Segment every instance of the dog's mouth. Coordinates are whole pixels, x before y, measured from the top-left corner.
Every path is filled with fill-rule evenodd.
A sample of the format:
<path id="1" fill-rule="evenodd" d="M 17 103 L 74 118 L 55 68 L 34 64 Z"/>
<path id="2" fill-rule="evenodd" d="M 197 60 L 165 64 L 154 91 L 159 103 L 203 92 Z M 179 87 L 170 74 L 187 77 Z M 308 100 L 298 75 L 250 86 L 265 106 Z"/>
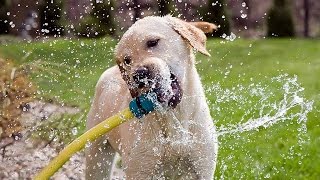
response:
<path id="1" fill-rule="evenodd" d="M 154 91 L 157 95 L 157 98 L 160 103 L 164 103 L 168 102 L 168 106 L 174 108 L 180 103 L 182 96 L 182 90 L 179 82 L 176 76 L 172 73 L 171 72 L 170 79 L 170 85 L 171 89 L 164 88 L 162 85 L 161 87 L 161 85 L 153 89 L 153 93 Z"/>
<path id="2" fill-rule="evenodd" d="M 135 97 L 139 95 L 139 94 L 149 92 L 153 92 L 157 95 L 157 99 L 159 103 L 165 106 L 170 106 L 168 107 L 174 108 L 179 104 L 182 98 L 182 91 L 179 80 L 177 78 L 173 73 L 170 74 L 170 78 L 169 80 L 165 80 L 165 84 L 161 78 L 155 78 L 154 80 L 146 79 L 139 79 L 135 86 L 132 90 L 136 92 L 136 93 L 130 93 Z M 137 93 L 137 90 L 138 90 L 139 93 Z"/>

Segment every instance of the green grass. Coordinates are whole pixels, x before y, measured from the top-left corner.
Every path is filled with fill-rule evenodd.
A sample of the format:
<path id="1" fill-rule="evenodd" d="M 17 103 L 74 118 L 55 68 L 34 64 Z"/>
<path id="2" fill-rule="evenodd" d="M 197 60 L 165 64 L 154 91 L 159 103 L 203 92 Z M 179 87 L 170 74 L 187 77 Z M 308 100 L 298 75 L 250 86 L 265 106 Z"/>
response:
<path id="1" fill-rule="evenodd" d="M 298 81 L 305 90 L 298 95 L 304 97 L 304 101 L 314 101 L 313 110 L 308 114 L 307 133 L 299 132 L 301 125 L 294 119 L 278 123 L 270 127 L 232 135 L 219 136 L 220 143 L 218 163 L 216 174 L 217 180 L 223 177 L 227 179 L 260 179 L 264 178 L 279 179 L 318 179 L 320 175 L 320 123 L 319 119 L 320 95 L 320 41 L 296 39 L 292 40 L 286 39 L 273 39 L 271 40 L 237 40 L 233 42 L 228 42 L 217 40 L 210 40 L 207 46 L 213 56 L 209 58 L 198 54 L 197 67 L 202 78 L 203 83 L 207 90 L 207 96 L 211 109 L 211 113 L 218 127 L 227 126 L 238 123 L 243 116 L 243 122 L 250 118 L 257 118 L 262 104 L 260 100 L 262 96 L 251 95 L 250 89 L 261 87 L 268 98 L 264 103 L 279 102 L 283 97 L 282 87 L 285 80 L 277 82 L 270 79 L 286 73 L 288 78 L 297 75 Z M 82 109 L 83 113 L 87 113 L 97 80 L 104 70 L 114 64 L 112 57 L 112 51 L 116 43 L 109 38 L 97 40 L 53 40 L 45 42 L 12 44 L 0 46 L 0 56 L 14 59 L 17 64 L 31 63 L 37 61 L 38 68 L 42 68 L 42 71 L 32 74 L 32 79 L 39 85 L 39 96 L 78 106 Z M 78 120 L 82 131 L 85 118 L 79 120 L 80 114 L 71 120 Z M 294 108 L 290 113 L 297 113 L 298 108 Z M 227 97 L 222 96 L 228 92 Z M 235 98 L 230 97 L 235 94 Z"/>
<path id="2" fill-rule="evenodd" d="M 259 179 L 270 176 L 273 179 L 318 179 L 320 176 L 320 151 L 318 147 L 320 147 L 319 111 L 320 103 L 320 82 L 317 77 L 320 77 L 320 41 L 312 40 L 285 40 L 273 39 L 271 40 L 238 40 L 234 42 L 222 43 L 219 41 L 210 41 L 207 48 L 211 50 L 212 58 L 206 58 L 199 55 L 201 62 L 197 65 L 204 84 L 208 87 L 218 83 L 222 89 L 231 89 L 240 85 L 247 88 L 252 83 L 256 88 L 258 83 L 263 87 L 267 93 L 273 92 L 275 94 L 269 98 L 272 103 L 274 101 L 279 102 L 283 97 L 282 85 L 278 83 L 274 83 L 270 79 L 286 73 L 290 77 L 297 76 L 299 84 L 306 90 L 299 94 L 307 100 L 313 100 L 314 104 L 313 111 L 308 114 L 307 126 L 308 130 L 306 134 L 298 132 L 298 128 L 302 126 L 297 124 L 295 120 L 277 124 L 265 129 L 261 128 L 257 131 L 253 131 L 239 134 L 222 136 L 219 138 L 220 142 L 219 163 L 216 173 L 216 178 L 223 176 L 232 179 Z M 211 112 L 218 126 L 222 125 L 235 124 L 243 115 L 246 120 L 251 117 L 257 117 L 257 113 L 255 109 L 261 107 L 257 99 L 244 90 L 238 90 L 241 88 L 235 88 L 235 94 L 244 96 L 245 102 L 240 101 L 242 100 L 217 103 L 216 91 L 209 91 L 207 94 L 212 107 Z M 253 108 L 248 115 L 244 115 L 245 110 Z M 303 144 L 299 138 L 307 141 Z M 217 112 L 216 107 L 222 109 Z M 225 77 L 226 71 L 230 73 Z M 293 113 L 297 111 L 292 109 Z"/>

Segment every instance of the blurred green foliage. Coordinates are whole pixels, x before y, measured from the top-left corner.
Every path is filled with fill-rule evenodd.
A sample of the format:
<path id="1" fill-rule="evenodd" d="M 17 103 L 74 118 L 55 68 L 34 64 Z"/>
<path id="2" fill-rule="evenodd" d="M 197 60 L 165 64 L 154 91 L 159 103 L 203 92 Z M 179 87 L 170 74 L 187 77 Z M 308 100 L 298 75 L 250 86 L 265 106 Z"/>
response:
<path id="1" fill-rule="evenodd" d="M 201 11 L 203 14 L 203 20 L 209 22 L 216 24 L 218 27 L 218 29 L 214 32 L 213 33 L 208 35 L 210 37 L 221 37 L 223 34 L 230 35 L 231 29 L 230 22 L 230 17 L 226 9 L 226 4 L 225 0 L 209 0 L 208 3 L 208 5 L 201 9 Z"/>
<path id="2" fill-rule="evenodd" d="M 63 4 L 64 0 L 45 0 L 41 5 L 39 8 L 39 13 L 41 30 L 42 30 L 41 34 L 52 36 L 59 36 L 63 35 L 64 28 L 63 28 L 61 20 L 62 14 Z"/>
<path id="3" fill-rule="evenodd" d="M 270 37 L 291 37 L 295 36 L 295 31 L 294 24 L 291 11 L 290 8 L 290 3 L 285 0 L 274 0 L 273 5 L 269 10 L 268 13 L 267 18 L 268 16 L 267 23 L 267 36 Z"/>
<path id="4" fill-rule="evenodd" d="M 113 35 L 115 32 L 115 27 L 113 15 L 112 10 L 114 6 L 112 0 L 109 0 L 101 2 L 94 1 L 92 2 L 93 6 L 92 12 L 87 16 L 82 19 L 79 26 L 76 27 L 76 31 L 78 36 L 87 37 L 99 37 L 107 35 Z"/>

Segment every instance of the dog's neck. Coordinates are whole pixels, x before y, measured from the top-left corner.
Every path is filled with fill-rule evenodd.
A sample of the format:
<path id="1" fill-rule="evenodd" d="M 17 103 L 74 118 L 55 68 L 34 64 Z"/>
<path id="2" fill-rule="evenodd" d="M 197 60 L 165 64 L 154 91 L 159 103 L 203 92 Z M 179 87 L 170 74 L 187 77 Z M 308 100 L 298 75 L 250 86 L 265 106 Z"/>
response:
<path id="1" fill-rule="evenodd" d="M 183 87 L 182 87 L 184 95 L 183 99 L 189 99 L 187 100 L 197 101 L 202 99 L 198 99 L 199 97 L 204 98 L 204 92 L 200 78 L 195 66 L 195 57 L 192 53 L 190 56 L 190 60 L 191 59 L 186 69 L 184 80 L 184 81 L 182 84 Z"/>
<path id="2" fill-rule="evenodd" d="M 211 118 L 208 106 L 206 102 L 205 94 L 197 71 L 194 63 L 195 57 L 191 52 L 190 55 L 190 64 L 186 68 L 184 80 L 181 84 L 182 86 L 183 94 L 181 102 L 177 106 L 176 108 L 168 111 L 164 114 L 160 115 L 163 117 L 159 118 L 158 124 L 159 123 L 163 130 L 163 133 L 168 135 L 173 134 L 180 136 L 183 136 L 183 132 L 187 129 L 187 132 L 199 132 L 199 130 L 195 130 L 203 126 L 207 126 L 204 120 L 208 118 Z M 180 133 L 176 130 L 182 127 Z"/>
<path id="3" fill-rule="evenodd" d="M 184 75 L 183 79 L 181 79 L 181 86 L 183 95 L 181 101 L 176 108 L 167 110 L 160 112 L 154 112 L 149 115 L 144 119 L 144 123 L 139 125 L 142 133 L 146 131 L 152 134 L 151 139 L 158 136 L 160 132 L 163 137 L 167 137 L 170 139 L 183 139 L 188 140 L 192 139 L 193 134 L 197 132 L 202 132 L 202 128 L 210 128 L 211 124 L 208 124 L 207 120 L 211 119 L 210 112 L 208 106 L 206 102 L 205 94 L 201 83 L 200 78 L 195 66 L 195 57 L 190 49 L 190 54 L 187 55 L 187 59 L 189 64 L 185 66 Z M 156 129 L 161 131 L 155 131 Z"/>

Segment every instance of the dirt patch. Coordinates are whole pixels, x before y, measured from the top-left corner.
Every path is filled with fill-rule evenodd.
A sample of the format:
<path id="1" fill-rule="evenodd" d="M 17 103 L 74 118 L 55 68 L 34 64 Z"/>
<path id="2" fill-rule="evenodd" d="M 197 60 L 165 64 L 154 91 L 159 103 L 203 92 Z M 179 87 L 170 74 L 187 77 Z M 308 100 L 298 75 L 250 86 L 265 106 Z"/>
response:
<path id="1" fill-rule="evenodd" d="M 80 112 L 80 109 L 55 102 L 51 102 L 40 100 L 36 98 L 36 87 L 28 78 L 28 73 L 25 67 L 21 66 L 15 66 L 10 60 L 4 60 L 0 58 L 0 143 L 0 179 L 30 179 L 54 157 L 55 157 L 64 145 L 56 142 L 54 138 L 50 140 L 41 140 L 33 138 L 32 134 L 38 127 L 51 119 L 69 114 L 76 114 Z M 78 153 L 66 164 L 52 179 L 84 179 L 83 171 L 84 169 L 84 157 L 83 153 Z"/>
<path id="2" fill-rule="evenodd" d="M 48 102 L 36 99 L 36 92 L 37 86 L 28 79 L 29 71 L 27 67 L 14 65 L 12 61 L 6 60 L 0 58 L 0 132 L 0 148 L 12 143 L 15 140 L 21 139 L 27 133 L 36 129 L 41 124 L 50 117 L 65 114 L 74 114 L 79 112 L 79 109 L 74 107 L 68 107 L 63 104 L 61 104 L 54 102 Z"/>
<path id="3" fill-rule="evenodd" d="M 76 114 L 80 112 L 80 111 L 81 110 L 76 107 L 66 106 L 63 104 L 55 103 L 51 103 L 44 101 L 38 100 L 33 101 L 28 103 L 28 107 L 23 109 L 23 111 L 19 117 L 20 118 L 17 118 L 20 123 L 25 129 L 23 134 L 30 130 L 35 129 L 42 123 L 46 121 L 47 119 L 57 117 L 66 114 Z"/>
<path id="4" fill-rule="evenodd" d="M 63 115 L 64 114 L 74 114 L 79 112 L 79 109 L 74 107 L 70 107 L 55 103 L 50 103 L 43 101 L 36 100 L 28 103 L 28 108 L 24 109 L 18 119 L 22 128 L 24 129 L 19 132 L 19 136 L 3 137 L 0 141 L 1 152 L 0 163 L 0 179 L 14 180 L 17 179 L 30 179 L 40 171 L 44 166 L 48 164 L 51 159 L 56 156 L 63 146 L 53 139 L 50 141 L 45 141 L 37 140 L 31 137 L 32 131 L 39 125 L 48 119 Z M 65 164 L 53 177 L 53 179 L 84 179 L 84 155 L 82 151 L 73 156 L 68 163 Z"/>
<path id="5" fill-rule="evenodd" d="M 28 140 L 15 142 L 14 144 L 5 148 L 0 159 L 0 179 L 5 180 L 28 179 L 32 179 L 44 166 L 48 164 L 51 159 L 58 155 L 58 151 L 56 147 L 59 147 L 59 145 L 54 143 L 48 144 L 45 142 L 36 142 L 29 139 Z M 84 179 L 84 170 L 85 166 L 84 153 L 80 152 L 74 155 L 52 178 L 57 180 L 66 179 Z"/>

